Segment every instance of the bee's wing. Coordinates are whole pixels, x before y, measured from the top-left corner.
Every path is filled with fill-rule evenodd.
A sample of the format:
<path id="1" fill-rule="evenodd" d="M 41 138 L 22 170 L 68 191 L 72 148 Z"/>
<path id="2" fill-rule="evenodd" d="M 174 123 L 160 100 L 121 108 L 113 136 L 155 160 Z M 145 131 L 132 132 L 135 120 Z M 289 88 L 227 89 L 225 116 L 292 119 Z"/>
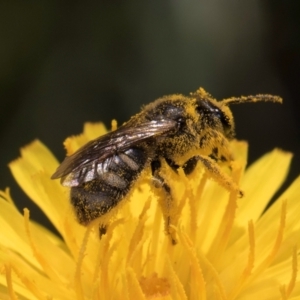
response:
<path id="1" fill-rule="evenodd" d="M 93 180 L 97 177 L 96 166 L 102 163 L 117 152 L 123 151 L 142 141 L 165 133 L 171 131 L 176 128 L 177 124 L 176 121 L 167 119 L 163 119 L 159 120 L 154 120 L 140 124 L 136 127 L 125 124 L 116 130 L 91 141 L 86 144 L 73 154 L 66 157 L 51 178 L 52 179 L 62 178 L 61 181 L 64 186 L 77 186 L 82 183 Z M 84 176 L 81 174 L 84 169 Z M 89 176 L 85 175 L 89 172 Z"/>

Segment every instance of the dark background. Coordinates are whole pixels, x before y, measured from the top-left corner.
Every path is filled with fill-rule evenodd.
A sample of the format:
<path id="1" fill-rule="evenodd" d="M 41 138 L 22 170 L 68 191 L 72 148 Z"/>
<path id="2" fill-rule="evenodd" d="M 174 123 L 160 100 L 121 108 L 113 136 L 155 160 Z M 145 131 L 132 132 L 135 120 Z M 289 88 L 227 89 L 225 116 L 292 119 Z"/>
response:
<path id="1" fill-rule="evenodd" d="M 38 138 L 43 142 L 62 160 L 65 154 L 62 143 L 67 136 L 80 133 L 85 121 L 103 121 L 109 128 L 111 119 L 116 118 L 120 124 L 139 111 L 142 104 L 148 103 L 161 96 L 176 93 L 188 94 L 201 86 L 218 99 L 234 96 L 268 93 L 284 97 L 284 105 L 267 103 L 247 104 L 232 107 L 236 122 L 237 137 L 250 141 L 250 162 L 276 146 L 295 153 L 289 181 L 299 175 L 300 165 L 300 101 L 299 95 L 300 63 L 300 13 L 298 1 L 175 1 L 60 1 L 23 1 L 0 1 L 0 130 L 0 188 L 11 187 L 12 196 L 20 208 L 30 207 L 32 218 L 42 220 L 42 215 L 16 185 L 7 167 L 7 163 L 19 156 L 19 148 Z"/>

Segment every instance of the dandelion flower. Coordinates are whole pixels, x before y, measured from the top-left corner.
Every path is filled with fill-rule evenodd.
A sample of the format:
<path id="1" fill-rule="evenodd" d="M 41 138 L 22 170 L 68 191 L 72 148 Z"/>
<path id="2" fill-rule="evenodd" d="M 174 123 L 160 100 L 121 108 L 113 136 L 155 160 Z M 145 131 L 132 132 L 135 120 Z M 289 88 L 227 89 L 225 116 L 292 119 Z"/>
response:
<path id="1" fill-rule="evenodd" d="M 8 190 L 0 192 L 0 299 L 58 299 L 62 300 L 105 299 L 259 299 L 300 299 L 300 279 L 297 273 L 299 265 L 300 216 L 300 178 L 299 176 L 265 213 L 264 208 L 286 178 L 292 154 L 274 149 L 245 170 L 247 151 L 247 145 L 243 142 L 232 142 L 238 171 L 233 175 L 246 195 L 239 199 L 235 193 L 229 193 L 207 177 L 200 164 L 187 179 L 179 171 L 179 176 L 169 174 L 176 197 L 178 224 L 175 229 L 179 242 L 174 246 L 164 231 L 163 217 L 151 184 L 144 179 L 139 180 L 136 186 L 122 202 L 122 206 L 112 215 L 106 234 L 99 240 L 99 231 L 94 224 L 84 227 L 78 224 L 68 198 L 68 189 L 61 186 L 59 182 L 49 179 L 58 165 L 57 160 L 41 142 L 36 141 L 21 150 L 21 157 L 9 165 L 15 179 L 28 196 L 40 207 L 61 235 L 57 236 L 41 225 L 31 220 L 28 208 L 20 213 L 11 198 Z M 69 154 L 88 141 L 105 132 L 103 125 L 86 124 L 83 135 L 66 139 L 65 145 Z"/>

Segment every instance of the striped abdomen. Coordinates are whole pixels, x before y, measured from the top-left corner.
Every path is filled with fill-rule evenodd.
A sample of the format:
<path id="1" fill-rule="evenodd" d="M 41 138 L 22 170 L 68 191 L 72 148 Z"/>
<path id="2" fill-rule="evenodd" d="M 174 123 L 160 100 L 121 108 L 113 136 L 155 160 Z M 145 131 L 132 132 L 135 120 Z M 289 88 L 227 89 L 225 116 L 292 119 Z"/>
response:
<path id="1" fill-rule="evenodd" d="M 140 174 L 144 167 L 147 161 L 147 153 L 141 148 L 131 148 L 121 153 L 117 153 L 100 164 L 96 164 L 94 172 L 97 172 L 97 178 L 82 184 L 76 187 L 71 187 L 71 203 L 74 205 L 77 217 L 81 224 L 87 224 L 98 217 L 106 213 L 119 203 L 119 202 L 128 192 L 135 180 Z"/>

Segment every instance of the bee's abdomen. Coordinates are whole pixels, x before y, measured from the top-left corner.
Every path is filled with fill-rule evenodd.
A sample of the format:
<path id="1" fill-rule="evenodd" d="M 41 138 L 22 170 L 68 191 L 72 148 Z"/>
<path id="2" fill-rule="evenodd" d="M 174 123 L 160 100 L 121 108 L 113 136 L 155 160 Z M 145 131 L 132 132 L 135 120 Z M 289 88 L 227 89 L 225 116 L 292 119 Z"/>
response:
<path id="1" fill-rule="evenodd" d="M 147 161 L 147 155 L 143 148 L 131 148 L 121 153 L 117 153 L 100 164 L 96 166 L 98 175 L 96 179 L 71 188 L 71 202 L 75 208 L 76 215 L 80 223 L 85 225 L 104 214 L 117 205 L 128 192 L 132 185 L 143 169 Z"/>

